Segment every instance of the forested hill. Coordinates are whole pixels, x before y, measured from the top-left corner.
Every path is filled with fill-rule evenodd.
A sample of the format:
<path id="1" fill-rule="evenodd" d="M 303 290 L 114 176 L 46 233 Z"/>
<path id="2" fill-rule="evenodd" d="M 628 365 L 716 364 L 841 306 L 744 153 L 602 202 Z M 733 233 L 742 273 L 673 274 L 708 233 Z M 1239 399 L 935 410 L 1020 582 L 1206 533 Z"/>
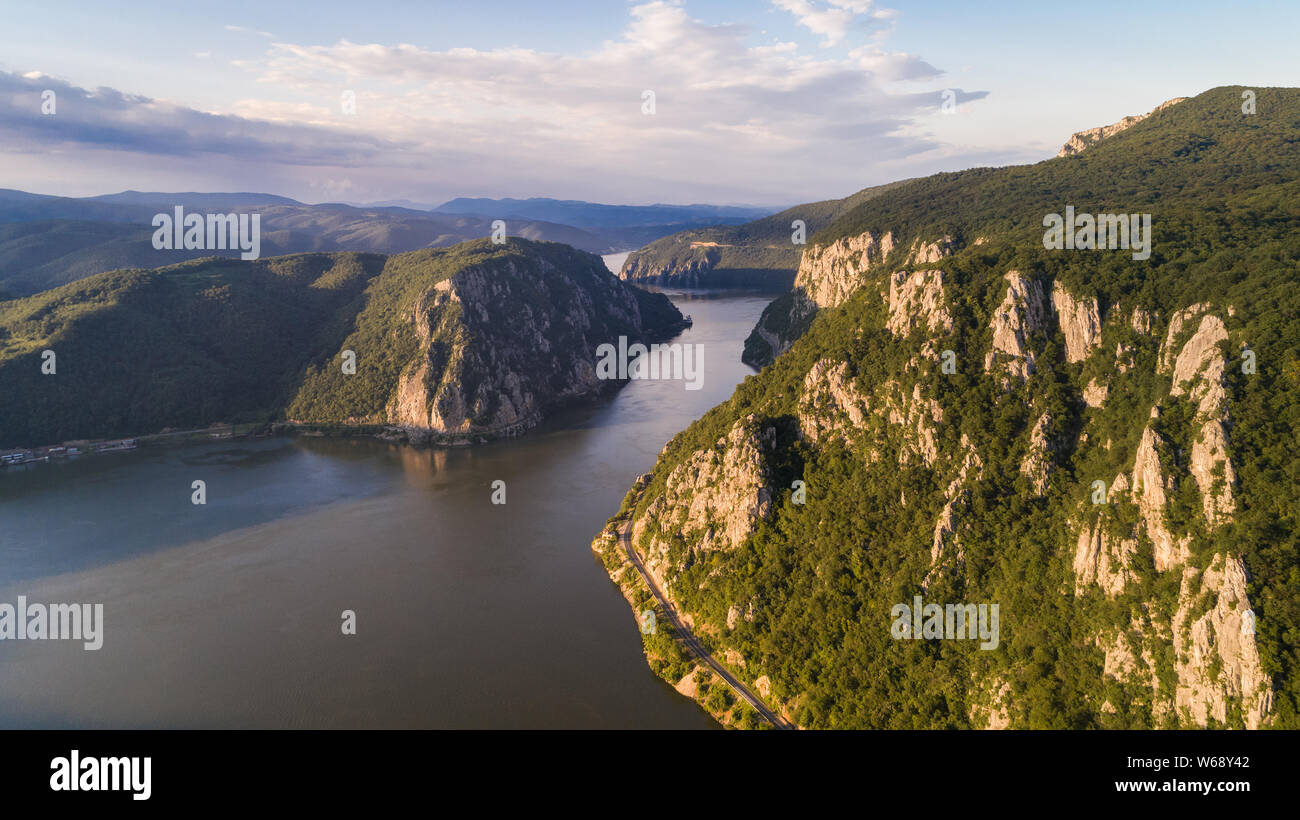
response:
<path id="1" fill-rule="evenodd" d="M 757 366 L 766 364 L 804 331 L 816 310 L 835 304 L 858 286 L 862 270 L 900 267 L 918 261 L 917 255 L 945 254 L 1000 236 L 1031 252 L 1040 249 L 1045 214 L 1064 214 L 1067 205 L 1087 214 L 1152 213 L 1156 232 L 1152 263 L 1157 266 L 1194 247 L 1209 253 L 1229 228 L 1216 220 L 1239 215 L 1259 228 L 1267 228 L 1274 218 L 1268 213 L 1279 187 L 1300 178 L 1295 139 L 1296 116 L 1291 89 L 1253 89 L 1269 103 L 1250 116 L 1242 113 L 1241 87 L 1224 87 L 1160 108 L 1134 125 L 1075 154 L 1024 166 L 973 169 L 912 180 L 859 205 L 809 239 L 791 293 L 774 303 L 761 319 L 746 351 L 746 360 Z M 1122 255 L 1114 254 L 1075 266 L 1088 272 L 1087 287 L 1100 290 Z M 1073 265 L 1073 257 L 1052 256 L 1052 265 Z M 1220 211 L 1223 217 L 1207 218 L 1206 212 Z"/>
<path id="2" fill-rule="evenodd" d="M 1300 727 L 1300 461 L 1295 456 L 1300 404 L 1300 89 L 1257 89 L 1257 114 L 1243 114 L 1241 87 L 1223 87 L 1177 103 L 1076 154 L 1028 166 L 944 174 L 908 183 L 860 205 L 809 240 L 796 289 L 811 311 L 786 313 L 792 346 L 669 445 L 611 527 L 629 520 L 637 550 L 717 657 L 802 727 Z M 1045 219 L 1070 207 L 1078 214 L 1150 215 L 1154 242 L 1146 259 L 1136 250 L 1045 248 Z M 899 635 L 895 611 L 919 597 L 926 606 L 999 605 L 1001 635 L 992 649 L 978 640 Z M 652 650 L 652 664 L 673 682 L 688 669 Z M 623 571 L 607 537 L 594 543 L 616 575 Z"/>
<path id="3" fill-rule="evenodd" d="M 599 257 L 560 244 L 513 239 L 497 246 L 487 239 L 390 256 L 348 253 L 302 254 L 251 261 L 204 259 L 158 269 L 112 271 L 0 306 L 0 448 L 51 444 L 73 439 L 116 437 L 225 423 L 288 421 L 371 431 L 401 439 L 465 442 L 523 432 L 557 405 L 590 397 L 614 385 L 595 376 L 596 347 L 624 335 L 639 340 L 679 329 L 683 317 L 665 297 L 627 286 L 608 273 Z"/>

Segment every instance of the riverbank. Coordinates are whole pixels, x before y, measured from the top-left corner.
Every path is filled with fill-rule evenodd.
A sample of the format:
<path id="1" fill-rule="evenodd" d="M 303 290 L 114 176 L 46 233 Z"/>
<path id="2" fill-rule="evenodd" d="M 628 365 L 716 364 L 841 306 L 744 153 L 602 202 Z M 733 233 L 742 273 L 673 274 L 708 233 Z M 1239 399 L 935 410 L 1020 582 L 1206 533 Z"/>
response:
<path id="1" fill-rule="evenodd" d="M 673 614 L 667 611 L 625 549 L 623 533 L 630 525 L 632 511 L 652 476 L 641 475 L 625 497 L 618 513 L 610 519 L 590 545 L 606 571 L 632 609 L 640 628 L 646 661 L 656 675 L 671 685 L 680 694 L 693 700 L 722 726 L 737 729 L 761 729 L 776 728 L 731 688 L 700 655 L 706 650 L 696 642 L 697 650 L 692 650 L 689 635 L 678 631 Z M 729 671 L 733 678 L 738 678 L 733 671 Z"/>

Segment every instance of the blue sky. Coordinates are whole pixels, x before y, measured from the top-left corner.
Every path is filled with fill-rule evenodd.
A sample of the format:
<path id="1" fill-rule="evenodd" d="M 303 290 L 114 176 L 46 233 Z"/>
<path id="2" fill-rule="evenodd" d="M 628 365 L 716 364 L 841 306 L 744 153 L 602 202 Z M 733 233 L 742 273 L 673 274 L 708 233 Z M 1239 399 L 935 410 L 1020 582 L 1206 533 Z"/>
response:
<path id="1" fill-rule="evenodd" d="M 392 2 L 287 4 L 233 0 L 219 4 L 67 2 L 9 7 L 0 44 L 0 186 L 77 196 L 125 189 L 265 190 L 309 201 L 408 199 L 432 203 L 456 196 L 550 196 L 626 203 L 707 201 L 774 205 L 843 196 L 867 185 L 942 170 L 1033 161 L 1051 156 L 1071 133 L 1220 85 L 1300 86 L 1300 3 L 1000 3 L 840 0 L 569 2 Z M 40 114 L 40 93 L 56 91 L 56 113 Z M 954 89 L 957 109 L 947 116 L 939 106 L 944 89 Z M 655 113 L 643 113 L 642 92 L 655 91 Z M 341 106 L 347 91 L 356 96 L 355 114 Z"/>

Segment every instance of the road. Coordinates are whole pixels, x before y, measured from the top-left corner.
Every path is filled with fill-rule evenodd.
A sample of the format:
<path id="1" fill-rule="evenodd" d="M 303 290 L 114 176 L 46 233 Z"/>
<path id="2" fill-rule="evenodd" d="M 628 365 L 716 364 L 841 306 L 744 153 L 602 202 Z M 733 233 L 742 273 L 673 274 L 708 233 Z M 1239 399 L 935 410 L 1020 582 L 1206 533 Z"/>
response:
<path id="1" fill-rule="evenodd" d="M 659 603 L 667 618 L 690 652 L 708 665 L 718 677 L 725 681 L 738 696 L 750 704 L 764 720 L 777 729 L 793 729 L 794 727 L 766 706 L 760 698 L 731 673 L 710 654 L 681 620 L 675 608 L 650 575 L 633 547 L 631 539 L 631 521 L 619 528 L 619 539 L 629 559 L 636 568 Z"/>

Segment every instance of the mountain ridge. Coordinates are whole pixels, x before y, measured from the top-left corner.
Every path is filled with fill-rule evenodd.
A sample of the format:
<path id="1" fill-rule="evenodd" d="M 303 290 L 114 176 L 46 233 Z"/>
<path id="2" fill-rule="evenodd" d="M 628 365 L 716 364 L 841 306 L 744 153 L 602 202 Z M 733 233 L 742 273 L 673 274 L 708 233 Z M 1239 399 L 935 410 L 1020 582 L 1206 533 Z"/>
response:
<path id="1" fill-rule="evenodd" d="M 806 728 L 1055 728 L 1294 727 L 1300 724 L 1300 665 L 1294 637 L 1300 618 L 1297 464 L 1287 445 L 1300 429 L 1300 306 L 1294 285 L 1300 252 L 1300 89 L 1258 89 L 1259 115 L 1242 116 L 1239 87 L 1220 87 L 1186 100 L 1074 155 L 1033 165 L 942 174 L 911 182 L 857 206 L 808 240 L 796 287 L 809 315 L 786 299 L 786 350 L 668 445 L 609 526 L 631 526 L 637 551 L 712 653 L 791 721 Z M 1154 248 L 1144 261 L 1123 250 L 1060 252 L 1044 247 L 1043 221 L 1069 204 L 1091 213 L 1153 213 Z M 918 597 L 945 605 L 1001 604 L 1001 640 L 992 652 L 962 640 L 899 640 L 893 611 Z M 656 672 L 673 679 L 685 667 L 651 659 Z M 608 529 L 592 547 L 610 565 Z"/>

